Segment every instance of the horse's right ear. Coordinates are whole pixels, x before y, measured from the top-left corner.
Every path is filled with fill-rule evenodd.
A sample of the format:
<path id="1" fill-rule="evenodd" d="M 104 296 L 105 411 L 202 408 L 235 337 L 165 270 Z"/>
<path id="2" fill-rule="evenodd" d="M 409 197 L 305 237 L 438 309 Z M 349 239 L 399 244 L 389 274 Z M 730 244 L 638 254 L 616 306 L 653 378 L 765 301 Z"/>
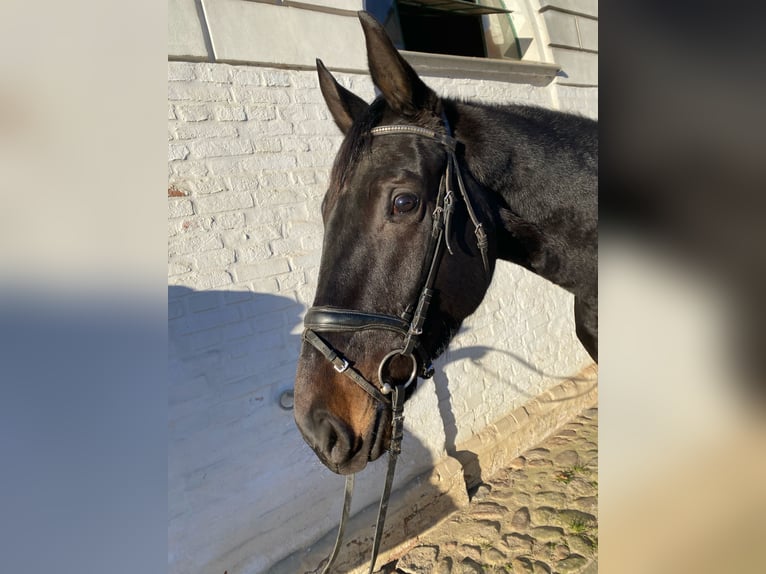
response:
<path id="1" fill-rule="evenodd" d="M 323 64 L 321 60 L 317 59 L 316 63 L 320 87 L 322 93 L 329 110 L 335 122 L 345 135 L 355 120 L 361 116 L 368 109 L 368 104 L 356 95 L 341 86 Z"/>
<path id="2" fill-rule="evenodd" d="M 359 11 L 358 15 L 365 37 L 370 72 L 373 82 L 379 89 L 385 100 L 393 110 L 407 117 L 414 117 L 425 111 L 440 114 L 439 98 L 420 78 L 413 68 L 399 53 L 391 41 L 382 25 L 369 12 Z"/>

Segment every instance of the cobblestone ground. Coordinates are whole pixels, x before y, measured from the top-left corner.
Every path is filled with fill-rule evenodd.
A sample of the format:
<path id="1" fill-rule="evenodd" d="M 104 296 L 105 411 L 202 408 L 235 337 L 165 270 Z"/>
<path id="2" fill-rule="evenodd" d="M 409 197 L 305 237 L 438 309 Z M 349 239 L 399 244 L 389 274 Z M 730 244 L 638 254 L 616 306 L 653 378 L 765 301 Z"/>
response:
<path id="1" fill-rule="evenodd" d="M 598 529 L 597 514 L 597 408 L 590 408 L 547 438 L 543 443 L 514 460 L 508 468 L 485 480 L 474 493 L 469 506 L 459 511 L 420 538 L 417 545 L 401 558 L 384 566 L 379 572 L 393 574 L 467 574 L 471 573 L 506 574 L 594 574 L 597 570 Z"/>

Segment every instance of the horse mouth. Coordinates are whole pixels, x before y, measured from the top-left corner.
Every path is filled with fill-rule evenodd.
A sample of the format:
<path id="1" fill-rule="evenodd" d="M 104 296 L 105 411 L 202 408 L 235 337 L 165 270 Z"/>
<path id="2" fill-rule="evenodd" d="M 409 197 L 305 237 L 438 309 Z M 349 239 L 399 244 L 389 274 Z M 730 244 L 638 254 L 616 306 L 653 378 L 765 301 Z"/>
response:
<path id="1" fill-rule="evenodd" d="M 388 424 L 389 412 L 383 409 L 378 409 L 376 415 L 376 419 L 372 430 L 371 445 L 367 460 L 371 462 L 377 459 L 385 453 L 387 449 L 386 443 Z"/>

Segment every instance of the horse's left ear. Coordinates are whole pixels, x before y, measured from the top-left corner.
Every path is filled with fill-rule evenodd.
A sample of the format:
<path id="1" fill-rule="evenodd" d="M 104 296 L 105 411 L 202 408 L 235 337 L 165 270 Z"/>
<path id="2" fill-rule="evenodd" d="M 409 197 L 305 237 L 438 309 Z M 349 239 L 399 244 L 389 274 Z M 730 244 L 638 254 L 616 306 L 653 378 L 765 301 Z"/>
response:
<path id="1" fill-rule="evenodd" d="M 317 59 L 316 63 L 319 80 L 320 88 L 326 103 L 336 124 L 343 134 L 347 133 L 354 121 L 363 115 L 368 107 L 366 102 L 340 85 L 325 66 L 321 60 Z"/>
<path id="2" fill-rule="evenodd" d="M 419 77 L 414 70 L 397 51 L 384 29 L 369 12 L 359 11 L 358 16 L 364 32 L 367 49 L 369 67 L 372 79 L 391 108 L 402 115 L 410 117 L 418 115 L 422 111 L 438 112 L 439 98 Z"/>

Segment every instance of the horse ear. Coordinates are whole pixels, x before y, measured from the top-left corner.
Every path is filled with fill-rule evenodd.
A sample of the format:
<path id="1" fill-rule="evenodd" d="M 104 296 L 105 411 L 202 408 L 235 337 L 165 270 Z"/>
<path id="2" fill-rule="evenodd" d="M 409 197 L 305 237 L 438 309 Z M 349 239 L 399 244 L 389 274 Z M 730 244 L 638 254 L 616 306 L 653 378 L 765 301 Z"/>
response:
<path id="1" fill-rule="evenodd" d="M 439 98 L 419 77 L 415 71 L 397 51 L 384 29 L 369 12 L 359 11 L 358 16 L 364 32 L 367 49 L 369 67 L 372 79 L 391 108 L 402 115 L 412 117 L 425 110 L 437 112 Z"/>
<path id="2" fill-rule="evenodd" d="M 358 118 L 367 110 L 368 106 L 366 102 L 348 90 L 341 86 L 327 69 L 321 60 L 317 59 L 316 63 L 320 87 L 322 93 L 329 110 L 335 122 L 342 132 L 346 134 L 355 120 Z"/>

